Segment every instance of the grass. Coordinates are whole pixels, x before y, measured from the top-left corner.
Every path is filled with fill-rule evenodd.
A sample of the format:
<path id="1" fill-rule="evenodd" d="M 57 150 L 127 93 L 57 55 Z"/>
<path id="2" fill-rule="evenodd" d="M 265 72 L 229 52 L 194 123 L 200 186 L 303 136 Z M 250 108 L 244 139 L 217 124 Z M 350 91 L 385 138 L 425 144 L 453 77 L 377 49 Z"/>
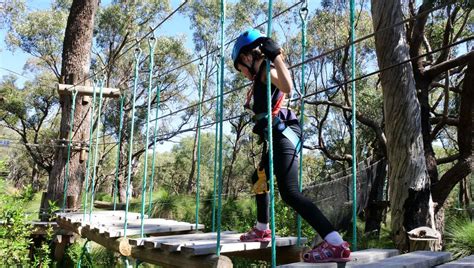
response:
<path id="1" fill-rule="evenodd" d="M 453 218 L 447 223 L 445 235 L 446 241 L 446 249 L 453 254 L 453 258 L 456 259 L 462 258 L 474 254 L 474 222 L 467 218 L 460 217 L 458 218 Z"/>

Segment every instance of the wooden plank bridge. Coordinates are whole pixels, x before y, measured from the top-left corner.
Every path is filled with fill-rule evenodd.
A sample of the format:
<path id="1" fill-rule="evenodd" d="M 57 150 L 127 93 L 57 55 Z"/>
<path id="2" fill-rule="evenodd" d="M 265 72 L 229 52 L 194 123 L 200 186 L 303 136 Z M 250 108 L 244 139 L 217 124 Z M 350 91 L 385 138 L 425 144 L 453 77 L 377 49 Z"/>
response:
<path id="1" fill-rule="evenodd" d="M 220 252 L 225 255 L 216 256 L 217 238 L 217 233 L 202 233 L 204 227 L 201 223 L 196 228 L 196 224 L 165 219 L 149 218 L 144 218 L 143 232 L 147 237 L 138 237 L 141 232 L 141 219 L 139 213 L 128 213 L 128 224 L 126 232 L 127 237 L 124 239 L 125 232 L 124 225 L 125 211 L 97 211 L 85 216 L 82 212 L 68 213 L 57 213 L 57 224 L 64 229 L 76 233 L 82 237 L 95 242 L 113 251 L 119 252 L 121 255 L 157 265 L 179 267 L 232 267 L 232 262 L 228 256 L 238 256 L 253 259 L 270 260 L 271 252 L 271 242 L 243 242 L 239 241 L 240 234 L 232 231 L 221 232 Z M 279 261 L 284 263 L 299 261 L 300 248 L 296 246 L 297 237 L 276 237 L 276 244 L 279 253 Z M 307 242 L 303 237 L 302 242 Z"/>

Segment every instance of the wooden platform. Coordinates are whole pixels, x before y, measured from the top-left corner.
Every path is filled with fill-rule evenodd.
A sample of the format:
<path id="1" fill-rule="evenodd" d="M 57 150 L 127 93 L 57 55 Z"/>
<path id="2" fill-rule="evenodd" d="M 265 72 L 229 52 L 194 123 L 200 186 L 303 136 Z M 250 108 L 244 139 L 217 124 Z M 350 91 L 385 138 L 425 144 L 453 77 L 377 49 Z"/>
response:
<path id="1" fill-rule="evenodd" d="M 350 267 L 365 268 L 377 268 L 381 267 L 402 268 L 425 268 L 438 267 L 438 265 L 451 261 L 451 253 L 445 252 L 417 251 L 405 254 L 398 255 L 398 250 L 392 249 L 368 249 L 355 252 L 351 254 L 352 261 L 345 263 L 324 263 L 314 264 L 301 262 L 278 266 L 282 268 L 303 267 L 332 268 Z M 464 267 L 462 266 L 441 266 L 444 267 Z M 474 267 L 473 265 L 465 267 Z"/>
<path id="2" fill-rule="evenodd" d="M 217 240 L 217 233 L 202 233 L 198 234 L 178 235 L 172 236 L 154 237 L 138 239 L 130 239 L 130 245 L 141 246 L 151 249 L 160 249 L 168 253 L 180 252 L 182 254 L 188 256 L 192 256 L 207 255 L 216 253 L 217 247 L 216 238 Z M 220 248 L 220 253 L 225 253 L 243 251 L 247 251 L 263 249 L 272 247 L 270 242 L 241 242 L 239 238 L 242 235 L 231 231 L 226 231 L 221 233 Z M 294 246 L 297 244 L 297 237 L 276 237 L 276 247 Z M 301 242 L 305 243 L 307 239 L 303 238 Z"/>
<path id="3" fill-rule="evenodd" d="M 98 212 L 93 212 L 89 221 L 89 214 L 84 218 L 83 213 L 57 213 L 57 222 L 62 226 L 78 233 L 85 227 L 90 230 L 103 235 L 107 238 L 117 238 L 125 235 L 124 225 L 125 215 L 125 211 L 96 211 Z M 179 233 L 195 231 L 196 227 L 194 223 L 180 222 L 172 220 L 162 219 L 148 219 L 145 215 L 143 233 L 146 234 L 173 233 Z M 128 213 L 127 235 L 139 235 L 141 232 L 141 217 L 139 213 Z M 198 230 L 204 229 L 204 225 L 200 224 L 198 226 Z"/>
<path id="4" fill-rule="evenodd" d="M 92 214 L 90 220 L 88 215 L 84 218 L 82 213 L 57 213 L 57 224 L 62 228 L 72 231 L 113 251 L 119 252 L 122 256 L 128 256 L 142 261 L 167 267 L 232 267 L 232 261 L 226 256 L 237 256 L 269 261 L 271 254 L 271 242 L 243 242 L 239 241 L 240 234 L 231 231 L 221 232 L 220 256 L 215 255 L 217 245 L 216 241 L 217 233 L 198 233 L 205 227 L 198 224 L 198 230 L 195 230 L 195 224 L 165 219 L 144 219 L 144 232 L 148 237 L 139 238 L 135 236 L 140 235 L 140 213 L 128 213 L 127 239 L 123 239 L 125 211 L 97 211 Z M 296 247 L 297 237 L 276 237 L 277 260 L 286 263 L 299 260 L 300 247 Z M 302 243 L 306 242 L 306 238 L 302 238 Z"/>

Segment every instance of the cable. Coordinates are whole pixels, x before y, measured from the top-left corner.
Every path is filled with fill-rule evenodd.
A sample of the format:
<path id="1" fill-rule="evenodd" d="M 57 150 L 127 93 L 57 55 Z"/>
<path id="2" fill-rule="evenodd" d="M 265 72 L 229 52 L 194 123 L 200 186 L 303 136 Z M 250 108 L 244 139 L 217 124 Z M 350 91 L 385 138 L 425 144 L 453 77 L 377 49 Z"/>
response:
<path id="1" fill-rule="evenodd" d="M 437 10 L 447 6 L 454 1 L 449 1 L 439 6 L 428 10 L 427 10 L 416 15 L 412 17 L 408 18 L 388 27 L 377 30 L 377 31 L 348 43 L 344 45 L 338 47 L 322 53 L 316 56 L 306 59 L 306 60 L 288 67 L 290 70 L 298 67 L 302 65 L 321 58 L 350 46 L 361 42 L 371 37 L 375 36 L 375 34 L 380 33 L 415 19 L 422 16 L 426 15 L 426 14 Z M 162 119 L 180 112 L 185 111 L 194 107 L 199 104 L 194 104 L 178 110 L 177 110 L 161 116 L 159 119 Z M 244 85 L 228 91 L 223 93 L 225 95 L 240 90 L 247 87 L 253 83 L 248 83 Z M 205 103 L 214 100 L 217 96 L 204 100 L 203 103 Z M 191 63 L 200 59 L 198 58 L 189 63 Z M 171 71 L 178 69 L 177 67 Z M 165 74 L 170 73 L 166 72 Z M 301 3 L 301 1 L 297 3 Z"/>
<path id="2" fill-rule="evenodd" d="M 162 75 L 166 75 L 177 70 L 195 62 L 199 60 L 204 57 L 206 57 L 220 50 L 220 47 L 217 47 L 206 54 L 176 67 L 163 73 Z M 300 0 L 289 7 L 273 16 L 273 20 L 274 19 L 287 12 L 302 2 L 304 0 Z M 252 28 L 256 28 L 260 27 L 268 22 L 268 19 L 263 22 L 259 24 Z M 236 40 L 238 38 L 233 38 L 233 39 L 225 43 L 224 46 L 227 46 Z"/>
<path id="3" fill-rule="evenodd" d="M 141 38 L 135 41 L 131 46 L 126 49 L 120 54 L 115 58 L 115 61 L 129 51 L 136 46 L 143 40 L 151 34 L 160 26 L 165 22 L 173 15 L 179 11 L 188 1 L 189 0 L 184 0 L 179 6 L 164 18 L 164 19 L 148 32 Z M 65 89 L 67 91 L 74 88 L 79 85 L 80 85 L 86 81 L 91 79 L 111 66 L 111 62 L 110 62 L 100 70 L 99 71 L 94 73 Z"/>

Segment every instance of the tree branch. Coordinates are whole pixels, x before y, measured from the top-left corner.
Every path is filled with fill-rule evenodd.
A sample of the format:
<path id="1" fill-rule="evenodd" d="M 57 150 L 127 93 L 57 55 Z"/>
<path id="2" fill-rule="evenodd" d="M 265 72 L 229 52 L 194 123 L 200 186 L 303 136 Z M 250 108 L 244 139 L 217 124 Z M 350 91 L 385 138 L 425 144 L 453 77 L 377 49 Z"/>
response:
<path id="1" fill-rule="evenodd" d="M 472 61 L 474 61 L 474 51 L 469 52 L 458 57 L 451 60 L 446 61 L 436 65 L 434 65 L 424 71 L 423 74 L 428 77 L 433 78 L 446 71 L 456 67 L 464 65 Z"/>

